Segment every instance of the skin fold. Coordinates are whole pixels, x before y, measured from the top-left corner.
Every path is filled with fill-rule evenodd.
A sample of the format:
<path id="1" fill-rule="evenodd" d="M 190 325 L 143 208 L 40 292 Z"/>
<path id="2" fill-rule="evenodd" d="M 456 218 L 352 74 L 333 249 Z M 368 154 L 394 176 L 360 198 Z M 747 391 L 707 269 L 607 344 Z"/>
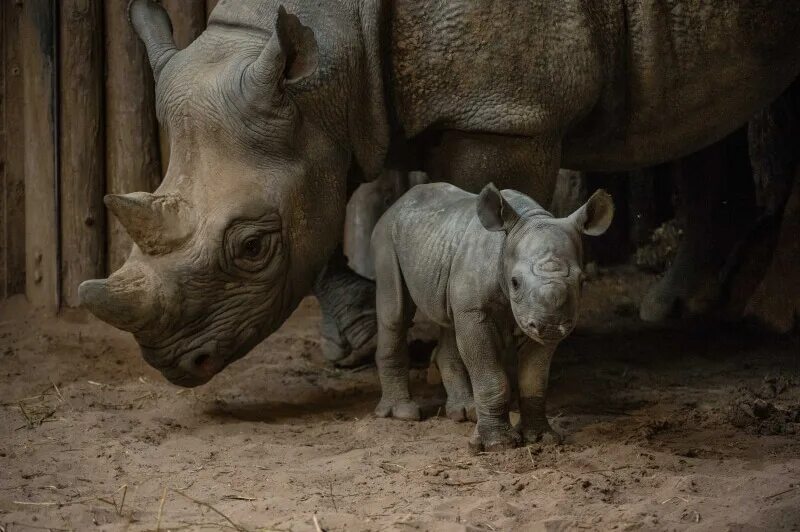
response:
<path id="1" fill-rule="evenodd" d="M 537 441 L 544 436 L 560 441 L 545 417 L 545 403 L 550 361 L 558 343 L 572 331 L 577 321 L 581 283 L 583 278 L 581 234 L 598 235 L 605 231 L 613 218 L 613 204 L 608 194 L 599 190 L 583 206 L 566 218 L 555 218 L 527 196 L 512 190 L 500 192 L 490 183 L 476 196 L 447 183 L 418 185 L 399 199 L 377 223 L 372 239 L 376 276 L 378 323 L 378 348 L 376 356 L 383 394 L 375 414 L 403 419 L 420 419 L 420 410 L 409 394 L 407 332 L 416 309 L 442 328 L 435 358 L 448 394 L 447 415 L 458 421 L 477 413 L 477 427 L 470 444 L 476 450 L 496 450 L 520 444 L 520 433 L 510 426 L 508 418 L 509 383 L 500 357 L 506 346 L 513 344 L 515 328 L 525 336 L 519 351 L 520 432 L 525 441 Z"/>
<path id="2" fill-rule="evenodd" d="M 792 2 L 677 0 L 673 2 L 548 0 L 511 1 L 333 0 L 328 2 L 256 0 L 220 2 L 211 15 L 207 30 L 183 51 L 175 47 L 167 13 L 153 0 L 132 0 L 129 19 L 146 47 L 155 78 L 158 118 L 170 137 L 170 164 L 157 191 L 108 197 L 107 204 L 136 242 L 125 265 L 107 279 L 85 281 L 80 290 L 82 304 L 101 319 L 134 334 L 146 360 L 177 385 L 201 385 L 278 328 L 311 290 L 320 298 L 331 360 L 370 350 L 375 341 L 374 285 L 345 267 L 341 247 L 347 199 L 359 183 L 376 178 L 384 169 L 423 170 L 430 177 L 475 193 L 491 181 L 549 204 L 558 167 L 592 170 L 625 169 L 675 158 L 718 140 L 783 91 L 800 70 L 800 4 Z"/>

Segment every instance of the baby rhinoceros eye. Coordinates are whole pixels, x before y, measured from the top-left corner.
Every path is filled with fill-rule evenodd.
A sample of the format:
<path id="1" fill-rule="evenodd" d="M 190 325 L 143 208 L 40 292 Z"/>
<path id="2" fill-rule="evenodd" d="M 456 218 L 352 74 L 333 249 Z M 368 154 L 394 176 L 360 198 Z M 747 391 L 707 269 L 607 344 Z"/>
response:
<path id="1" fill-rule="evenodd" d="M 511 283 L 513 290 L 518 290 L 520 286 L 520 283 L 517 277 L 512 277 L 511 282 Z"/>

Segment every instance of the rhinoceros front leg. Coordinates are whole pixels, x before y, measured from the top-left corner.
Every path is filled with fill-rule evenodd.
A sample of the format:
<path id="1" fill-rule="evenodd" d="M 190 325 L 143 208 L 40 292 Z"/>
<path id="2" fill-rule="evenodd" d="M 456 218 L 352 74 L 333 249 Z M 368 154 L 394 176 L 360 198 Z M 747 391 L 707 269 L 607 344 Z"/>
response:
<path id="1" fill-rule="evenodd" d="M 433 354 L 433 360 L 438 368 L 447 394 L 446 409 L 446 415 L 452 420 L 456 421 L 477 420 L 477 417 L 471 382 L 466 368 L 458 350 L 454 329 L 441 328 L 438 344 Z"/>
<path id="2" fill-rule="evenodd" d="M 313 291 L 320 304 L 322 315 L 321 333 L 323 354 L 329 360 L 343 366 L 352 366 L 368 359 L 373 355 L 376 345 L 375 283 L 353 272 L 348 266 L 342 250 L 338 248 L 314 284 Z"/>
<path id="3" fill-rule="evenodd" d="M 508 415 L 509 383 L 501 361 L 501 355 L 504 344 L 497 326 L 481 311 L 454 312 L 456 342 L 472 382 L 477 414 L 477 424 L 469 443 L 471 448 L 476 451 L 495 451 L 517 447 L 520 442 L 520 435 L 510 424 Z"/>
<path id="4" fill-rule="evenodd" d="M 518 374 L 520 418 L 520 431 L 525 442 L 530 443 L 542 440 L 549 443 L 558 443 L 562 442 L 562 436 L 552 428 L 546 416 L 546 400 L 551 360 L 555 351 L 556 345 L 544 345 L 528 340 L 523 343 L 518 352 Z"/>

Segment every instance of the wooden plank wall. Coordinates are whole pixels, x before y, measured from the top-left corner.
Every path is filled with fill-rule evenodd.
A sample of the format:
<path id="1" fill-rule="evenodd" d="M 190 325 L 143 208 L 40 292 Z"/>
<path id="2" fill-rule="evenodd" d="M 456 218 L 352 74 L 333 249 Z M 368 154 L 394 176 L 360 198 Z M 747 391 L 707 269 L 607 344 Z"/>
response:
<path id="1" fill-rule="evenodd" d="M 63 304 L 74 307 L 79 305 L 78 286 L 85 279 L 104 277 L 106 252 L 105 233 L 105 212 L 103 197 L 105 191 L 103 106 L 104 92 L 103 32 L 97 30 L 103 27 L 102 0 L 60 0 L 58 4 L 59 12 L 59 104 L 60 112 L 59 145 L 61 276 L 61 295 Z"/>
<path id="2" fill-rule="evenodd" d="M 107 0 L 105 4 L 106 76 L 105 99 L 106 173 L 106 192 L 115 194 L 146 190 L 151 191 L 157 187 L 161 178 L 161 170 L 158 127 L 154 110 L 155 106 L 153 80 L 144 48 L 128 21 L 127 12 L 128 0 Z M 107 273 L 116 270 L 123 264 L 131 249 L 132 241 L 116 218 L 109 216 L 107 220 L 108 249 L 107 262 Z"/>
<path id="3" fill-rule="evenodd" d="M 0 299 L 25 291 L 25 268 L 24 151 L 17 148 L 24 133 L 22 61 L 19 36 L 22 2 L 2 1 L 0 5 L 0 77 Z"/>
<path id="4" fill-rule="evenodd" d="M 121 266 L 130 251 L 131 243 L 121 226 L 107 214 L 102 200 L 104 194 L 156 189 L 162 174 L 158 127 L 155 117 L 153 79 L 144 49 L 126 19 L 128 0 L 0 0 L 0 299 L 23 292 L 33 305 L 53 313 L 63 306 L 78 305 L 77 288 L 82 280 L 103 276 Z M 172 18 L 177 43 L 183 48 L 201 33 L 217 0 L 162 0 Z"/>
<path id="5" fill-rule="evenodd" d="M 25 206 L 26 294 L 32 304 L 54 314 L 59 309 L 59 248 L 58 243 L 59 223 L 56 199 L 58 195 L 57 164 L 57 123 L 58 117 L 57 102 L 56 41 L 57 34 L 55 0 L 24 0 L 21 21 L 21 32 L 24 90 L 24 130 Z"/>

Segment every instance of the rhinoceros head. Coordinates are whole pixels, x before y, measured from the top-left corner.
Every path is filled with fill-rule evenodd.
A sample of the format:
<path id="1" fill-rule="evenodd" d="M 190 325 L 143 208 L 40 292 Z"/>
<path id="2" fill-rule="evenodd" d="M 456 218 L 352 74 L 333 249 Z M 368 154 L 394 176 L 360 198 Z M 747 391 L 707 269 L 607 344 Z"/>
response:
<path id="1" fill-rule="evenodd" d="M 477 207 L 478 216 L 483 226 L 490 231 L 502 231 L 506 233 L 501 264 L 504 290 L 508 296 L 515 320 L 522 331 L 534 340 L 544 343 L 558 342 L 573 330 L 578 316 L 580 289 L 584 278 L 581 234 L 595 236 L 604 233 L 612 221 L 614 209 L 611 197 L 603 190 L 596 191 L 586 203 L 566 218 L 555 218 L 528 198 L 512 191 L 520 208 L 516 208 L 490 183 L 481 192 Z"/>
<path id="2" fill-rule="evenodd" d="M 169 168 L 156 192 L 106 196 L 106 206 L 120 220 L 135 244 L 126 264 L 107 279 L 86 281 L 80 286 L 81 303 L 100 319 L 134 334 L 147 361 L 174 383 L 186 386 L 200 385 L 280 326 L 303 297 L 341 238 L 346 201 L 346 178 L 353 165 L 367 173 L 380 157 L 380 141 L 365 149 L 367 120 L 352 124 L 370 98 L 357 95 L 342 80 L 367 68 L 364 59 L 346 46 L 332 46 L 334 52 L 322 50 L 313 31 L 286 10 L 268 1 L 242 3 L 238 8 L 221 2 L 207 31 L 186 49 L 176 50 L 167 13 L 153 0 L 133 0 L 129 11 L 132 24 L 145 45 L 156 82 L 157 113 L 170 141 Z M 352 57 L 337 70 L 329 65 L 340 60 L 334 54 L 352 52 Z M 343 33 L 358 41 L 357 27 Z"/>

